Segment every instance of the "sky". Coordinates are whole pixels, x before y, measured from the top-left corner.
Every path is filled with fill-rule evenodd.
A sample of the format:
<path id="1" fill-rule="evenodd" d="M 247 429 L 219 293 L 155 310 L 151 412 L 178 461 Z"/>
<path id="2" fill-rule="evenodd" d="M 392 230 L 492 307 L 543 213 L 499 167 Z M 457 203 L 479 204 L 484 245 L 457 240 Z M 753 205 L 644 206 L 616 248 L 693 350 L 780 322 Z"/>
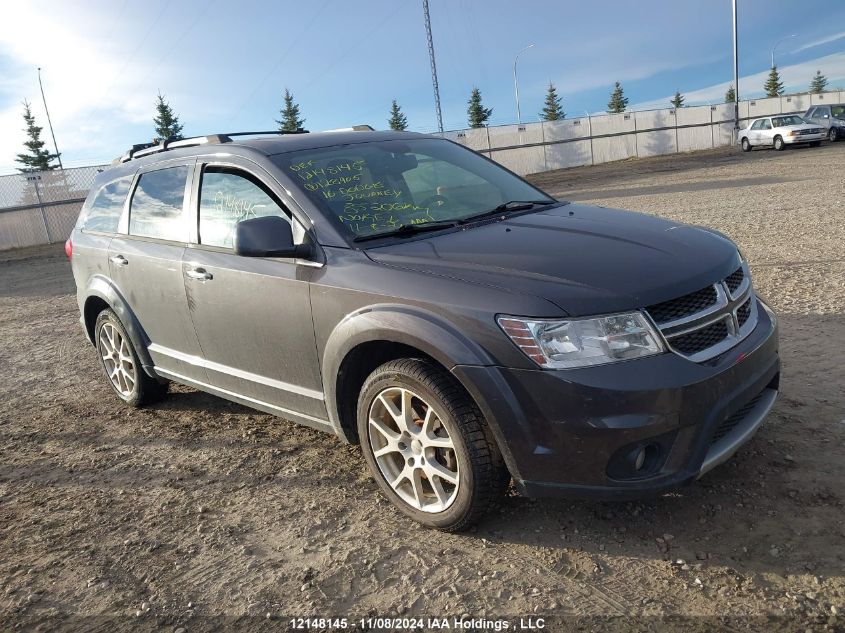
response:
<path id="1" fill-rule="evenodd" d="M 286 0 L 74 0 L 17 0 L 3 3 L 0 25 L 0 173 L 14 173 L 25 136 L 21 101 L 31 101 L 37 123 L 45 128 L 42 136 L 52 147 L 37 78 L 39 66 L 57 141 L 66 167 L 108 162 L 134 144 L 152 139 L 155 95 L 163 94 L 183 123 L 185 135 L 275 129 L 285 87 L 292 92 L 310 131 L 367 123 L 378 129 L 386 128 L 391 99 L 397 99 L 414 131 L 436 131 L 436 120 L 421 0 L 312 0 L 303 3 Z M 466 128 L 466 102 L 473 86 L 480 88 L 485 106 L 493 108 L 491 126 L 517 121 L 512 70 L 516 52 L 533 43 L 517 62 L 522 121 L 537 121 L 549 80 L 556 85 L 568 117 L 604 111 L 614 81 L 621 81 L 631 109 L 662 108 L 677 89 L 687 96 L 687 105 L 722 102 L 732 75 L 731 0 L 607 0 L 603 2 L 520 0 L 429 0 L 445 130 Z M 845 2 L 826 0 L 739 0 L 740 98 L 761 97 L 772 48 L 779 41 L 775 56 L 789 92 L 805 91 L 817 68 L 828 76 L 831 86 L 845 86 Z"/>

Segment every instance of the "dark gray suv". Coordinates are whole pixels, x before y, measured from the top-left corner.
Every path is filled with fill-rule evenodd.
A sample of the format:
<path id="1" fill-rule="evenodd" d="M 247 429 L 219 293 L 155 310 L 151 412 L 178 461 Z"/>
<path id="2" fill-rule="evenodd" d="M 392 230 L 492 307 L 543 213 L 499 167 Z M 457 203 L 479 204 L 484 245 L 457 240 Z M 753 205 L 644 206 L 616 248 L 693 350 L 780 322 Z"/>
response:
<path id="1" fill-rule="evenodd" d="M 657 493 L 691 482 L 732 455 L 757 429 L 778 395 L 779 365 L 776 317 L 754 292 L 746 263 L 734 244 L 719 233 L 650 216 L 557 201 L 499 165 L 450 141 L 421 134 L 351 130 L 315 134 L 211 136 L 136 147 L 98 177 L 68 242 L 82 322 L 117 396 L 134 407 L 163 396 L 171 380 L 358 442 L 379 488 L 403 513 L 428 526 L 457 531 L 476 521 L 513 481 L 520 492 L 529 496 L 552 494 L 620 499 Z"/>

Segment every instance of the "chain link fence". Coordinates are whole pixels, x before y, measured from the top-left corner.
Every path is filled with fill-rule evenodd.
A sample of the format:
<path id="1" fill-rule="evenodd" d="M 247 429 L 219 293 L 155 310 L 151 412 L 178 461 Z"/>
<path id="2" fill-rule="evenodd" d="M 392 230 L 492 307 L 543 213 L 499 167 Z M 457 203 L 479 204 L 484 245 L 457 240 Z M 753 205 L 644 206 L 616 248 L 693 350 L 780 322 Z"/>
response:
<path id="1" fill-rule="evenodd" d="M 101 165 L 60 170 L 36 171 L 0 177 L 0 250 L 42 244 L 62 242 L 69 236 L 80 210 L 97 174 L 106 167 Z"/>

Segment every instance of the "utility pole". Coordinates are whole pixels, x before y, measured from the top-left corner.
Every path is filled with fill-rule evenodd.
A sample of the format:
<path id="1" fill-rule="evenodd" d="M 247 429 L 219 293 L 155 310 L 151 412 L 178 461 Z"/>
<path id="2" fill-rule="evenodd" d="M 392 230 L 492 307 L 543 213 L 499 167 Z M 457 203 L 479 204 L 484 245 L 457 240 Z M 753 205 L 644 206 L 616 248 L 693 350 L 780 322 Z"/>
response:
<path id="1" fill-rule="evenodd" d="M 518 85 L 517 76 L 517 62 L 520 54 L 533 47 L 535 45 L 532 43 L 521 50 L 517 53 L 514 59 L 513 68 L 513 74 L 515 94 L 516 105 L 517 115 L 517 121 L 518 127 L 521 123 L 521 116 L 520 109 Z"/>
<path id="2" fill-rule="evenodd" d="M 439 88 L 436 68 L 434 48 L 431 29 L 428 0 L 423 0 L 423 6 L 428 47 L 432 76 L 432 80 L 436 110 L 439 133 L 443 133 L 443 126 L 440 101 Z"/>
<path id="3" fill-rule="evenodd" d="M 738 46 L 737 23 L 737 0 L 732 0 L 733 18 L 733 54 L 734 76 L 734 90 L 735 94 L 734 105 L 734 129 L 739 131 L 739 95 L 738 70 Z"/>
<path id="4" fill-rule="evenodd" d="M 775 68 L 775 51 L 778 45 L 784 41 L 788 39 L 797 37 L 798 35 L 792 34 L 778 40 L 771 50 L 771 68 Z"/>
<path id="5" fill-rule="evenodd" d="M 38 79 L 47 118 L 59 165 L 59 169 L 63 171 L 63 167 L 61 159 L 61 155 L 58 148 L 56 141 L 55 136 L 51 122 L 49 113 L 44 92 L 40 72 L 42 68 L 38 67 Z"/>

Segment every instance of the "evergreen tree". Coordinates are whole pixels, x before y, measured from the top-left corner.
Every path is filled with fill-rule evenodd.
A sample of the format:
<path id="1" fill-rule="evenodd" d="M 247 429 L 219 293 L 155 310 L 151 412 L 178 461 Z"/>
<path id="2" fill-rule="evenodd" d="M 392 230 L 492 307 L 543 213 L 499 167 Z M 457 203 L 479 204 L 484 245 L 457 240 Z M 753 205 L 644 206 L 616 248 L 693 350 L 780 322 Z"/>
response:
<path id="1" fill-rule="evenodd" d="M 539 117 L 545 121 L 553 121 L 560 120 L 565 118 L 565 112 L 563 111 L 561 99 L 557 94 L 556 89 L 553 83 L 549 82 L 547 93 L 545 98 L 544 107 Z"/>
<path id="2" fill-rule="evenodd" d="M 26 132 L 29 140 L 24 143 L 29 153 L 25 154 L 18 154 L 15 161 L 23 165 L 23 167 L 18 169 L 22 172 L 33 170 L 50 170 L 55 169 L 55 165 L 51 164 L 53 160 L 57 158 L 58 154 L 51 154 L 48 150 L 44 149 L 45 143 L 40 137 L 43 128 L 36 125 L 34 116 L 31 111 L 30 103 L 23 101 L 24 110 L 23 117 L 26 124 Z"/>
<path id="3" fill-rule="evenodd" d="M 682 108 L 684 105 L 685 97 L 677 90 L 674 96 L 670 102 L 675 109 Z"/>
<path id="4" fill-rule="evenodd" d="M 620 83 L 617 80 L 613 91 L 609 103 L 608 101 L 607 112 L 613 114 L 622 113 L 626 110 L 628 103 L 628 98 L 624 97 L 623 89 Z"/>
<path id="5" fill-rule="evenodd" d="M 732 83 L 727 90 L 725 94 L 725 103 L 734 103 L 736 100 L 736 92 Z"/>
<path id="6" fill-rule="evenodd" d="M 157 98 L 156 109 L 156 115 L 153 120 L 155 127 L 155 141 L 157 142 L 171 138 L 178 140 L 183 138 L 182 133 L 183 127 L 178 118 L 174 113 L 170 105 L 164 100 L 163 96 L 159 93 Z"/>
<path id="7" fill-rule="evenodd" d="M 784 86 L 780 79 L 779 74 L 777 70 L 777 66 L 773 66 L 765 83 L 764 84 L 764 89 L 766 92 L 766 96 L 770 98 L 782 95 L 784 91 Z"/>
<path id="8" fill-rule="evenodd" d="M 299 105 L 294 103 L 292 95 L 286 87 L 284 97 L 284 107 L 280 112 L 283 119 L 275 121 L 280 124 L 279 131 L 288 132 L 295 132 L 302 129 L 302 126 L 305 120 L 300 117 L 300 112 Z"/>
<path id="9" fill-rule="evenodd" d="M 390 113 L 390 118 L 388 119 L 388 123 L 391 130 L 402 131 L 406 130 L 408 125 L 406 116 L 402 112 L 400 107 L 395 99 L 392 102 Z"/>
<path id="10" fill-rule="evenodd" d="M 828 84 L 828 79 L 818 69 L 815 76 L 812 79 L 810 85 L 810 92 L 815 94 L 819 94 L 825 92 Z"/>
<path id="11" fill-rule="evenodd" d="M 484 108 L 482 104 L 480 91 L 476 86 L 472 90 L 470 98 L 468 102 L 468 110 L 467 110 L 469 126 L 472 128 L 479 128 L 484 127 L 491 116 L 493 111 L 492 108 Z"/>

